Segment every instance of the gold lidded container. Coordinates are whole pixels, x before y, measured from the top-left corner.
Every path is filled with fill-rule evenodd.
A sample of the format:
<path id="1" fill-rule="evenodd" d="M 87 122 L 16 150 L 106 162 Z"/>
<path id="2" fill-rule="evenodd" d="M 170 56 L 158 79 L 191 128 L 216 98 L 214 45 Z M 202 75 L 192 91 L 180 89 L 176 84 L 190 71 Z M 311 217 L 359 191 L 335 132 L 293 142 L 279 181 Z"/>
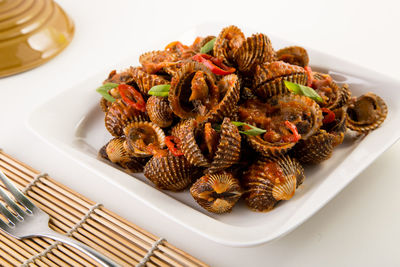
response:
<path id="1" fill-rule="evenodd" d="M 61 52 L 72 40 L 74 33 L 74 25 L 72 21 L 59 5 L 52 0 L 0 0 L 0 77 L 7 76 L 31 69 L 46 62 Z"/>

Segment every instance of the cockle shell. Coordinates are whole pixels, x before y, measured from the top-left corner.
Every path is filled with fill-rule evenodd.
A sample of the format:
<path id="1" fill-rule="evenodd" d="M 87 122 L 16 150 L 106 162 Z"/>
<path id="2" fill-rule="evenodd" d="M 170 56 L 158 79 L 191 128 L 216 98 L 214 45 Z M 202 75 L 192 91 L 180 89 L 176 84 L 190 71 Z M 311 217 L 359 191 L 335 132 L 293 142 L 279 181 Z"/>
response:
<path id="1" fill-rule="evenodd" d="M 111 105 L 108 109 L 105 115 L 105 126 L 108 131 L 115 137 L 122 136 L 124 127 L 131 122 L 136 121 L 136 122 L 141 121 L 147 121 L 148 117 L 146 113 L 140 111 L 127 104 L 121 99 L 116 99 Z"/>
<path id="2" fill-rule="evenodd" d="M 346 125 L 347 115 L 346 110 L 347 112 L 347 106 L 343 106 L 343 107 L 332 110 L 333 113 L 334 111 L 335 116 L 335 120 L 332 122 L 325 124 L 320 128 L 323 129 L 327 132 L 334 135 L 335 137 L 333 143 L 333 147 L 334 147 L 342 143 L 347 129 Z"/>
<path id="3" fill-rule="evenodd" d="M 155 156 L 150 159 L 146 165 L 144 169 L 144 176 L 154 183 L 158 188 L 163 189 L 174 191 L 180 191 L 188 187 L 198 176 L 199 172 L 197 168 L 196 168 L 187 161 L 184 156 L 174 156 L 169 152 L 164 156 Z"/>
<path id="4" fill-rule="evenodd" d="M 207 121 L 216 122 L 221 122 L 225 117 L 234 118 L 236 114 L 238 109 L 237 104 L 240 98 L 240 86 L 238 78 L 236 74 L 224 75 L 217 85 L 220 92 L 222 92 L 223 97 L 221 101 L 207 113 L 206 117 Z"/>
<path id="5" fill-rule="evenodd" d="M 274 208 L 278 201 L 283 200 L 288 200 L 293 197 L 296 189 L 305 179 L 303 167 L 298 162 L 298 161 L 288 156 L 283 156 L 276 159 L 261 159 L 252 165 L 244 175 L 242 179 L 242 184 L 245 190 L 244 195 L 246 203 L 250 209 L 260 212 L 267 212 Z"/>
<path id="6" fill-rule="evenodd" d="M 200 53 L 201 48 L 210 41 L 215 38 L 217 37 L 211 35 L 209 36 L 205 36 L 207 37 L 201 38 L 201 39 L 198 43 L 193 46 L 193 50 L 197 53 Z M 213 53 L 212 49 L 209 53 L 209 54 L 213 54 Z"/>
<path id="7" fill-rule="evenodd" d="M 270 39 L 264 34 L 253 34 L 252 36 L 247 38 L 238 49 L 233 52 L 233 57 L 238 67 L 239 71 L 247 73 L 253 70 L 255 67 L 257 65 L 273 61 L 275 53 L 272 47 Z"/>
<path id="8" fill-rule="evenodd" d="M 276 53 L 276 60 L 279 61 L 283 61 L 290 64 L 295 65 L 297 65 L 303 67 L 308 66 L 309 62 L 309 57 L 307 51 L 303 47 L 297 46 L 289 46 L 291 47 L 286 47 L 278 50 Z"/>
<path id="9" fill-rule="evenodd" d="M 172 124 L 173 120 L 173 113 L 171 108 L 170 107 L 168 99 L 166 97 L 152 96 L 147 100 L 146 105 L 146 110 L 151 121 L 156 124 L 160 127 L 163 128 L 168 127 Z"/>
<path id="10" fill-rule="evenodd" d="M 231 123 L 229 118 L 225 118 L 222 124 L 216 152 L 213 158 L 209 160 L 205 157 L 196 140 L 196 133 L 200 131 L 204 124 L 199 124 L 193 119 L 186 120 L 185 122 L 179 124 L 173 129 L 172 133 L 181 140 L 181 149 L 188 161 L 193 165 L 200 167 L 204 167 L 208 168 L 207 172 L 214 173 L 227 168 L 237 162 L 240 156 L 241 137 L 236 126 Z"/>
<path id="11" fill-rule="evenodd" d="M 301 121 L 295 124 L 302 139 L 304 140 L 316 133 L 321 126 L 323 118 L 321 109 L 315 101 L 305 96 L 290 94 L 285 95 L 280 95 L 269 98 L 268 103 L 275 107 L 279 108 L 281 113 L 285 113 L 288 121 L 296 119 L 301 115 Z M 264 156 L 269 157 L 283 155 L 297 143 L 293 142 L 272 142 L 266 141 L 260 134 L 255 136 L 247 136 L 247 139 L 252 148 Z M 300 106 L 304 110 L 302 114 L 297 114 L 298 110 L 296 109 L 290 110 L 290 106 L 283 108 L 282 103 L 291 103 L 293 102 Z M 251 121 L 246 121 L 248 124 L 255 124 Z"/>
<path id="12" fill-rule="evenodd" d="M 99 104 L 101 109 L 103 112 L 107 112 L 109 107 L 110 105 L 111 107 L 112 102 L 111 102 L 107 100 L 106 100 L 103 96 L 100 100 Z"/>
<path id="13" fill-rule="evenodd" d="M 326 85 L 321 87 L 327 87 L 331 94 L 324 95 L 323 88 L 319 89 L 315 89 L 318 94 L 322 95 L 324 99 L 324 103 L 320 103 L 320 106 L 325 108 L 334 109 L 339 108 L 345 105 L 348 101 L 351 95 L 350 91 L 348 89 L 348 85 L 346 84 L 341 87 L 333 81 L 330 75 L 317 72 L 313 72 L 313 77 L 315 81 L 320 81 L 327 80 Z"/>
<path id="14" fill-rule="evenodd" d="M 165 84 L 169 84 L 170 82 L 161 76 L 153 74 L 149 74 L 144 71 L 143 68 L 139 67 L 130 67 L 129 71 L 134 81 L 142 94 L 146 96 L 148 92 L 153 86 Z"/>
<path id="15" fill-rule="evenodd" d="M 347 111 L 347 127 L 352 130 L 362 133 L 366 133 L 373 130 L 377 128 L 382 124 L 386 117 L 388 112 L 387 106 L 382 98 L 374 94 L 369 92 L 351 101 L 348 106 Z"/>
<path id="16" fill-rule="evenodd" d="M 116 70 L 111 71 L 108 77 L 103 83 L 103 84 L 108 83 L 127 84 L 128 84 L 133 81 L 133 78 L 129 70 L 130 69 L 127 69 L 120 72 L 116 72 Z"/>
<path id="17" fill-rule="evenodd" d="M 126 151 L 124 144 L 126 138 L 119 137 L 111 140 L 105 145 L 100 149 L 99 154 L 100 157 L 118 165 L 123 168 L 128 172 L 135 173 L 142 172 L 145 164 L 146 164 L 147 160 L 143 158 L 139 158 L 133 157 Z"/>
<path id="18" fill-rule="evenodd" d="M 289 92 L 284 83 L 285 80 L 295 83 L 303 85 L 307 85 L 307 76 L 304 68 L 295 65 L 291 65 L 282 61 L 274 61 L 276 62 L 267 63 L 257 66 L 255 71 L 253 85 L 253 90 L 258 97 L 265 99 L 275 95 L 284 94 Z"/>
<path id="19" fill-rule="evenodd" d="M 169 51 L 164 50 L 160 50 L 158 51 L 153 51 L 147 52 L 143 54 L 139 57 L 139 62 L 140 62 L 142 66 L 144 71 L 149 74 L 154 74 L 160 71 L 161 70 L 165 67 L 176 64 L 176 63 L 179 59 L 178 53 L 174 53 Z"/>
<path id="20" fill-rule="evenodd" d="M 245 40 L 245 37 L 242 31 L 237 27 L 232 25 L 222 29 L 219 35 L 218 35 L 214 44 L 214 48 L 213 50 L 214 56 L 224 61 L 224 63 L 230 63 L 232 59 L 233 54 L 242 44 Z"/>
<path id="21" fill-rule="evenodd" d="M 168 97 L 172 111 L 179 117 L 183 119 L 193 118 L 199 115 L 192 103 L 189 99 L 192 93 L 191 86 L 191 82 L 196 72 L 201 71 L 204 73 L 206 82 L 208 87 L 215 86 L 216 78 L 214 74 L 206 67 L 204 65 L 197 62 L 188 62 L 180 69 L 172 79 Z"/>
<path id="22" fill-rule="evenodd" d="M 205 209 L 210 212 L 219 214 L 222 213 L 230 212 L 237 201 L 238 201 L 242 194 L 242 190 L 238 179 L 234 178 L 233 174 L 226 172 L 218 172 L 220 173 L 207 174 L 199 179 L 191 186 L 190 191 L 191 194 L 198 204 Z"/>
<path id="23" fill-rule="evenodd" d="M 125 147 L 128 152 L 132 155 L 139 157 L 147 157 L 152 155 L 152 149 L 163 149 L 165 146 L 165 135 L 163 131 L 160 127 L 155 124 L 151 122 L 132 122 L 124 128 L 124 133 L 126 137 L 126 142 Z"/>
<path id="24" fill-rule="evenodd" d="M 307 164 L 317 164 L 321 162 L 330 158 L 332 154 L 334 146 L 335 137 L 336 136 L 323 130 L 319 130 L 319 131 L 306 140 L 302 140 L 296 144 L 290 152 L 293 157 L 294 157 L 302 163 Z"/>

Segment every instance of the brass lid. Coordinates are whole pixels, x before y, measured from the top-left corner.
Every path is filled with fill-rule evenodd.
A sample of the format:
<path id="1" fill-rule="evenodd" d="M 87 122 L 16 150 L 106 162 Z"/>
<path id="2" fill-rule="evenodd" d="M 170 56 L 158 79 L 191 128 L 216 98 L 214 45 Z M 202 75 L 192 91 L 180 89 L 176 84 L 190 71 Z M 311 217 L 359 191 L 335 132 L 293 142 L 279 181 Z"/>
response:
<path id="1" fill-rule="evenodd" d="M 52 0 L 0 0 L 0 77 L 18 73 L 35 67 L 48 61 L 62 51 L 71 42 L 74 32 L 74 25 L 72 21 L 62 9 Z"/>

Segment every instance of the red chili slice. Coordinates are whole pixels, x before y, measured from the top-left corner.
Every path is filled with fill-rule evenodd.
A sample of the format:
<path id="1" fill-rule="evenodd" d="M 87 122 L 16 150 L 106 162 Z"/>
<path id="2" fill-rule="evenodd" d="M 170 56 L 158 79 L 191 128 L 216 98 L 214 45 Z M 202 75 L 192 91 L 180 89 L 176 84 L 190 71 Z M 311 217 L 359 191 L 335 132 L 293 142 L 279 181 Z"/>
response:
<path id="1" fill-rule="evenodd" d="M 136 109 L 141 111 L 144 112 L 146 111 L 146 104 L 141 93 L 136 90 L 132 86 L 125 84 L 121 84 L 117 87 L 122 98 L 125 102 Z M 136 102 L 132 101 L 130 97 L 134 97 L 132 98 L 136 100 Z"/>
<path id="2" fill-rule="evenodd" d="M 323 124 L 327 124 L 333 122 L 335 119 L 335 113 L 329 109 L 327 108 L 321 108 L 322 111 L 324 115 Z"/>
<path id="3" fill-rule="evenodd" d="M 168 148 L 174 156 L 182 156 L 183 154 L 183 152 L 179 149 L 180 139 L 174 136 L 167 136 L 165 139 L 165 144 L 166 144 Z"/>
<path id="4" fill-rule="evenodd" d="M 308 78 L 307 80 L 307 84 L 305 84 L 309 87 L 311 87 L 313 83 L 314 78 L 313 76 L 311 67 L 307 66 L 304 67 L 304 68 L 306 72 Z"/>
<path id="5" fill-rule="evenodd" d="M 292 142 L 296 142 L 300 140 L 301 139 L 301 135 L 298 132 L 296 125 L 289 121 L 285 121 L 285 125 L 292 133 L 292 135 L 283 137 L 285 140 L 283 141 Z"/>
<path id="6" fill-rule="evenodd" d="M 236 70 L 235 68 L 229 67 L 222 63 L 222 61 L 217 58 L 211 56 L 207 54 L 196 54 L 196 55 L 192 57 L 192 59 L 203 64 L 208 68 L 215 74 L 220 75 L 227 75 L 235 72 Z"/>

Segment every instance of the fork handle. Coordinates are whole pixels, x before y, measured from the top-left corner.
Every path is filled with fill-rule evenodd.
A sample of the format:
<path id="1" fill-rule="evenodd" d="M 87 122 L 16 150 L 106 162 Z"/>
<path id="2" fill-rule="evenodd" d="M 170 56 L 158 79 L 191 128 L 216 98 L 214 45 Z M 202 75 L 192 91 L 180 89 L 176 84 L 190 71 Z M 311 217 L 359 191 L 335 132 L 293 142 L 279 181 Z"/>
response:
<path id="1" fill-rule="evenodd" d="M 98 262 L 103 266 L 110 267 L 115 267 L 120 266 L 112 260 L 86 245 L 82 243 L 50 229 L 48 229 L 50 230 L 40 234 L 40 236 L 46 237 L 62 242 L 71 246 L 83 252 Z"/>

